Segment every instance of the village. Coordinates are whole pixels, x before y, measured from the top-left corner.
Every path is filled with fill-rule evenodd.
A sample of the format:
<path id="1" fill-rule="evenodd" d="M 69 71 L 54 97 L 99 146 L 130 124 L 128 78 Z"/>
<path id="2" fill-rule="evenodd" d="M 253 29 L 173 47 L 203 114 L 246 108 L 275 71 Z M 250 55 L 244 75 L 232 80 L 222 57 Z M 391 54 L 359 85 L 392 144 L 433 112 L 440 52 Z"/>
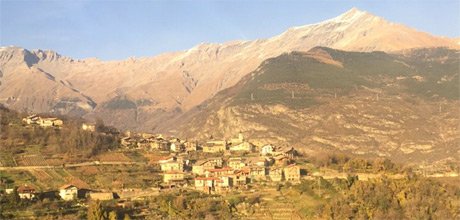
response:
<path id="1" fill-rule="evenodd" d="M 300 183 L 301 177 L 301 169 L 294 161 L 298 154 L 294 147 L 277 147 L 270 144 L 259 146 L 253 144 L 240 133 L 234 137 L 227 140 L 211 139 L 203 142 L 182 140 L 175 137 L 165 137 L 160 134 L 136 133 L 127 131 L 120 138 L 120 151 L 146 151 L 158 155 L 149 165 L 159 169 L 157 175 L 161 176 L 162 182 L 156 189 L 154 194 L 163 191 L 179 189 L 193 190 L 208 194 L 223 194 L 238 191 L 247 191 L 259 183 L 278 184 L 284 182 L 288 182 L 292 184 Z M 126 199 L 130 191 L 136 191 L 132 189 L 124 189 L 118 192 L 103 188 L 99 189 L 83 187 L 77 184 L 68 183 L 55 190 L 59 198 L 66 201 L 82 199 L 101 200 L 110 200 L 118 198 Z M 8 194 L 12 193 L 15 189 L 20 198 L 26 200 L 32 200 L 45 197 L 50 195 L 49 190 L 42 192 L 33 187 L 33 183 L 8 188 L 4 191 Z M 34 115 L 23 118 L 23 123 L 29 126 L 38 126 L 48 129 L 60 129 L 64 125 L 63 121 L 57 118 L 46 118 Z M 81 129 L 90 132 L 95 132 L 95 124 L 81 123 Z M 82 164 L 92 166 L 104 163 L 97 161 L 93 163 Z M 72 167 L 76 164 L 63 164 L 62 166 Z"/>
<path id="2" fill-rule="evenodd" d="M 247 191 L 259 185 L 296 184 L 300 183 L 302 179 L 312 179 L 321 175 L 324 178 L 346 178 L 345 172 L 331 175 L 321 174 L 305 169 L 304 164 L 297 164 L 296 161 L 302 161 L 302 156 L 295 148 L 288 146 L 275 146 L 269 143 L 258 146 L 247 140 L 241 132 L 229 139 L 218 139 L 212 138 L 202 141 L 195 141 L 183 140 L 176 137 L 166 137 L 161 134 L 137 133 L 126 131 L 120 135 L 118 152 L 146 152 L 150 155 L 154 155 L 146 165 L 156 170 L 152 177 L 161 177 L 161 184 L 149 187 L 154 189 L 146 193 L 142 190 L 144 194 L 150 195 L 154 192 L 159 193 L 163 190 L 182 189 L 199 191 L 208 194 L 226 194 L 239 191 Z M 140 189 L 123 189 L 116 191 L 112 188 L 92 188 L 85 184 L 78 184 L 66 183 L 58 189 L 55 189 L 61 199 L 69 201 L 84 198 L 96 200 L 109 200 L 117 198 L 129 198 L 129 195 Z M 38 126 L 48 129 L 61 129 L 64 125 L 63 120 L 54 117 L 49 118 L 31 115 L 21 119 L 26 126 Z M 30 184 L 26 184 L 20 186 L 11 186 L 4 191 L 8 194 L 16 187 L 20 199 L 33 199 L 38 197 L 41 193 Z M 103 161 L 93 161 L 76 164 L 62 164 L 54 168 L 86 166 L 111 165 L 129 165 L 144 164 L 143 162 Z M 82 122 L 80 128 L 87 132 L 96 132 L 96 125 Z M 369 174 L 361 174 L 360 179 L 368 178 Z M 49 165 L 41 168 L 53 168 Z"/>
<path id="3" fill-rule="evenodd" d="M 300 168 L 293 162 L 297 154 L 295 149 L 291 147 L 280 148 L 269 144 L 259 147 L 254 145 L 244 138 L 243 134 L 239 133 L 237 137 L 226 140 L 209 140 L 202 144 L 195 142 L 191 142 L 174 138 L 165 139 L 162 135 L 141 134 L 136 136 L 129 136 L 122 138 L 121 143 L 124 148 L 142 148 L 154 151 L 169 152 L 169 155 L 158 159 L 157 163 L 160 167 L 163 177 L 163 187 L 167 188 L 178 187 L 190 187 L 187 180 L 193 179 L 193 187 L 198 190 L 208 193 L 223 193 L 233 190 L 246 188 L 248 183 L 254 183 L 263 181 L 267 182 L 278 182 L 285 181 L 295 183 L 300 182 L 301 175 Z"/>
<path id="4" fill-rule="evenodd" d="M 357 180 L 373 182 L 378 179 L 403 180 L 413 175 L 387 159 L 368 160 L 361 158 L 352 158 L 345 155 L 311 155 L 297 149 L 286 143 L 281 146 L 247 138 L 243 132 L 237 132 L 231 137 L 223 138 L 210 136 L 202 139 L 182 138 L 160 134 L 127 131 L 121 132 L 100 122 L 90 123 L 79 120 L 64 119 L 34 115 L 19 117 L 7 126 L 17 130 L 20 138 L 26 132 L 39 136 L 45 134 L 52 138 L 63 138 L 63 134 L 72 134 L 78 142 L 82 138 L 92 138 L 96 141 L 105 139 L 110 140 L 111 148 L 105 148 L 104 144 L 100 145 L 104 150 L 99 152 L 87 151 L 86 154 L 77 150 L 69 151 L 59 140 L 53 145 L 41 144 L 32 145 L 22 141 L 12 147 L 9 155 L 2 152 L 0 164 L 0 200 L 10 208 L 3 214 L 24 218 L 47 215 L 61 215 L 62 211 L 46 207 L 50 204 L 63 208 L 78 219 L 88 215 L 90 209 L 95 203 L 102 202 L 106 208 L 120 214 L 140 218 L 157 216 L 152 219 L 164 218 L 171 215 L 180 216 L 187 212 L 189 216 L 204 216 L 217 202 L 230 209 L 221 213 L 212 212 L 216 216 L 226 213 L 236 216 L 256 218 L 264 216 L 274 219 L 290 219 L 294 216 L 310 215 L 308 210 L 314 208 L 308 203 L 296 203 L 292 201 L 327 199 L 334 195 L 336 189 L 342 190 Z M 458 178 L 458 173 L 447 168 L 441 173 L 435 170 L 431 173 L 418 172 L 428 178 Z M 196 209 L 186 211 L 188 207 L 197 203 L 204 204 L 206 208 L 200 211 Z M 13 208 L 19 203 L 26 212 L 17 211 Z"/>

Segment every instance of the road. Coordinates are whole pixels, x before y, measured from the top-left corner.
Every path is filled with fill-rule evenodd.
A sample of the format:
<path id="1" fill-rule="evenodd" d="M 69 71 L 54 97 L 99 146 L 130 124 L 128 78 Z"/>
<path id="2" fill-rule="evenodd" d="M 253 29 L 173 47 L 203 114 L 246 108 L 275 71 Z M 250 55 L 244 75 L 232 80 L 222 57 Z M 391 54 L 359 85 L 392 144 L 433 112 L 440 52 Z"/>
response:
<path id="1" fill-rule="evenodd" d="M 4 171 L 13 170 L 24 170 L 45 169 L 53 169 L 60 168 L 79 167 L 90 166 L 119 165 L 147 165 L 147 163 L 143 162 L 110 162 L 90 161 L 92 162 L 87 162 L 72 164 L 66 164 L 63 166 L 25 166 L 5 167 L 0 167 L 0 170 L 6 170 Z"/>

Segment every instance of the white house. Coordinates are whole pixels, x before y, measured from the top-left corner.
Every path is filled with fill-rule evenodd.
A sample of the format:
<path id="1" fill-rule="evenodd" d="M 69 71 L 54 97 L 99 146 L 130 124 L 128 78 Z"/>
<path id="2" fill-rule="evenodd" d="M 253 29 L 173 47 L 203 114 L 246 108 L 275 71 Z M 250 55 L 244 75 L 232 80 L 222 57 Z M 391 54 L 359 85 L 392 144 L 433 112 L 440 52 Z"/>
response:
<path id="1" fill-rule="evenodd" d="M 247 142 L 241 142 L 243 143 L 239 143 L 239 144 L 230 146 L 230 151 L 246 151 L 251 152 L 253 149 L 253 145 L 251 143 Z"/>
<path id="2" fill-rule="evenodd" d="M 272 145 L 266 145 L 262 147 L 260 153 L 262 156 L 271 155 L 273 154 L 274 148 Z"/>
<path id="3" fill-rule="evenodd" d="M 34 199 L 36 196 L 36 190 L 32 187 L 25 185 L 23 186 L 18 187 L 17 191 L 20 198 L 23 199 Z"/>
<path id="4" fill-rule="evenodd" d="M 83 123 L 82 126 L 82 130 L 94 132 L 95 130 L 95 125 L 91 124 Z"/>
<path id="5" fill-rule="evenodd" d="M 59 192 L 59 196 L 64 200 L 68 201 L 76 199 L 78 195 L 78 189 L 76 186 L 69 184 L 68 184 L 61 187 L 60 188 Z"/>

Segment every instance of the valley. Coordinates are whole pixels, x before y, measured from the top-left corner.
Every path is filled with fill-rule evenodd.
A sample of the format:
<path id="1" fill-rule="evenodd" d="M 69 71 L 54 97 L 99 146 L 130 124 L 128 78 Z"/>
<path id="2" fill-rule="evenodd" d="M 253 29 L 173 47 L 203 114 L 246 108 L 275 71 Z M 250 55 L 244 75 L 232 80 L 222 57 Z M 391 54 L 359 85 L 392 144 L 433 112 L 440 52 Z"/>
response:
<path id="1" fill-rule="evenodd" d="M 279 34 L 260 30 L 265 24 L 245 28 L 234 27 L 258 18 L 271 2 L 256 5 L 257 11 L 231 13 L 236 2 L 207 2 L 200 7 L 177 7 L 191 2 L 174 2 L 172 9 L 161 1 L 130 2 L 84 1 L 58 3 L 45 1 L 36 3 L 7 1 L 0 4 L 0 27 L 18 46 L 6 46 L 2 40 L 0 50 L 0 219 L 78 219 L 101 220 L 158 219 L 259 219 L 263 220 L 322 219 L 459 219 L 460 214 L 460 44 L 458 36 L 444 37 L 417 30 L 354 7 L 336 17 L 299 26 L 283 26 Z M 397 5 L 395 20 L 420 20 L 418 27 L 441 26 L 443 14 L 429 13 L 438 4 L 417 3 L 417 7 L 403 7 L 409 3 Z M 78 54 L 104 54 L 109 58 L 141 51 L 148 56 L 114 60 L 92 57 L 77 59 L 50 49 L 32 49 L 31 45 L 56 45 Z M 271 18 L 287 12 L 290 19 L 327 11 L 307 9 L 298 15 L 281 10 L 290 3 L 279 5 L 264 21 L 275 27 L 284 23 Z M 211 31 L 220 43 L 196 43 Z M 232 29 L 242 40 L 228 40 Z M 165 48 L 177 43 L 176 51 L 164 52 Z M 25 17 L 19 5 L 31 7 Z M 2 7 L 10 7 L 15 19 L 3 16 L 11 12 Z M 143 13 L 125 13 L 135 7 Z M 124 46 L 135 40 L 135 49 Z M 340 3 L 326 10 L 343 8 Z M 245 31 L 250 32 L 259 38 L 245 36 Z M 58 19 L 59 11 L 66 11 L 65 16 Z M 36 32 L 30 36 L 18 30 Z M 46 13 L 36 13 L 46 5 Z M 35 19 L 29 19 L 30 14 L 40 14 Z M 189 15 L 204 16 L 200 21 Z M 154 55 L 152 48 L 162 52 Z"/>

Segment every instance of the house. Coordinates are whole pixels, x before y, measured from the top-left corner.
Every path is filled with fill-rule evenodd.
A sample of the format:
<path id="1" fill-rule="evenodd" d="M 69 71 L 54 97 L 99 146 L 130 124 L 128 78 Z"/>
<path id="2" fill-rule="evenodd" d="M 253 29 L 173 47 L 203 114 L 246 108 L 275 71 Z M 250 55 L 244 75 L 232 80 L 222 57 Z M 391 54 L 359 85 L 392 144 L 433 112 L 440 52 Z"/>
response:
<path id="1" fill-rule="evenodd" d="M 221 158 L 210 158 L 206 160 L 201 160 L 196 162 L 192 167 L 192 173 L 199 175 L 204 175 L 205 171 L 207 170 L 214 169 L 220 167 L 222 167 L 223 161 Z"/>
<path id="2" fill-rule="evenodd" d="M 270 167 L 269 172 L 269 174 L 268 174 L 271 181 L 278 182 L 282 181 L 283 179 L 283 169 L 280 167 Z"/>
<path id="3" fill-rule="evenodd" d="M 184 145 L 179 141 L 175 141 L 170 143 L 170 149 L 168 149 L 172 152 L 182 152 L 184 149 Z"/>
<path id="4" fill-rule="evenodd" d="M 39 119 L 40 119 L 40 117 L 36 115 L 29 115 L 31 116 L 27 116 L 27 117 L 22 119 L 23 121 L 24 122 L 28 124 L 37 124 Z"/>
<path id="5" fill-rule="evenodd" d="M 95 130 L 95 125 L 91 124 L 83 123 L 81 127 L 82 127 L 82 130 L 94 132 L 96 129 Z"/>
<path id="6" fill-rule="evenodd" d="M 274 157 L 275 163 L 276 164 L 281 165 L 285 165 L 289 164 L 291 160 L 287 157 L 286 156 L 281 154 L 282 155 L 278 155 Z"/>
<path id="7" fill-rule="evenodd" d="M 273 146 L 269 144 L 270 145 L 264 145 L 260 150 L 260 155 L 264 156 L 268 155 L 272 155 L 274 151 L 274 146 Z"/>
<path id="8" fill-rule="evenodd" d="M 204 144 L 203 147 L 203 152 L 208 153 L 215 153 L 224 152 L 226 149 L 227 145 L 226 141 L 209 141 Z"/>
<path id="9" fill-rule="evenodd" d="M 137 142 L 136 139 L 129 137 L 123 137 L 125 138 L 121 138 L 120 143 L 122 146 L 127 147 L 133 146 L 137 146 Z"/>
<path id="10" fill-rule="evenodd" d="M 236 186 L 243 186 L 247 184 L 248 182 L 249 170 L 247 169 L 241 169 L 243 170 L 239 170 L 235 171 L 233 175 L 232 174 L 233 180 L 233 185 Z"/>
<path id="11" fill-rule="evenodd" d="M 266 172 L 265 167 L 255 166 L 251 166 L 250 169 L 250 176 L 251 180 L 262 180 L 266 178 Z"/>
<path id="12" fill-rule="evenodd" d="M 150 144 L 150 150 L 156 150 L 160 149 L 160 145 L 158 141 L 151 141 Z"/>
<path id="13" fill-rule="evenodd" d="M 230 176 L 223 176 L 221 177 L 198 177 L 194 179 L 195 183 L 195 189 L 209 193 L 225 191 L 229 190 L 233 185 L 233 178 Z"/>
<path id="14" fill-rule="evenodd" d="M 42 118 L 36 115 L 31 115 L 23 119 L 23 121 L 28 124 L 38 124 L 39 126 L 46 127 L 60 127 L 63 125 L 63 121 L 57 118 Z"/>
<path id="15" fill-rule="evenodd" d="M 169 161 L 171 162 L 160 163 L 160 165 L 161 171 L 165 172 L 172 171 L 182 171 L 184 170 L 184 166 L 183 161 Z"/>
<path id="16" fill-rule="evenodd" d="M 192 166 L 192 173 L 195 174 L 199 175 L 203 175 L 205 171 L 205 168 L 203 164 L 207 161 L 201 161 L 199 162 L 198 162 Z M 209 169 L 216 168 L 214 167 L 210 167 L 212 168 L 207 168 Z"/>
<path id="17" fill-rule="evenodd" d="M 246 159 L 246 163 L 251 166 L 259 166 L 261 167 L 268 166 L 268 162 L 269 162 L 266 158 L 262 157 L 250 157 Z"/>
<path id="18" fill-rule="evenodd" d="M 297 152 L 293 147 L 285 147 L 275 152 L 274 154 L 278 156 L 281 155 L 282 155 L 288 158 L 289 159 L 294 159 L 294 157 L 296 157 L 298 153 Z"/>
<path id="19" fill-rule="evenodd" d="M 186 141 L 184 144 L 185 146 L 185 150 L 186 152 L 190 152 L 197 151 L 199 148 L 198 144 L 193 142 Z"/>
<path id="20" fill-rule="evenodd" d="M 59 119 L 55 118 L 39 118 L 38 122 L 37 120 L 38 125 L 42 126 L 43 127 L 61 127 L 63 125 L 63 121 Z"/>
<path id="21" fill-rule="evenodd" d="M 59 192 L 59 196 L 64 200 L 68 201 L 72 200 L 77 199 L 78 195 L 78 189 L 76 186 L 69 184 L 60 187 Z"/>
<path id="22" fill-rule="evenodd" d="M 180 182 L 184 181 L 185 177 L 185 174 L 183 172 L 177 171 L 169 171 L 165 173 L 164 172 L 163 178 L 163 182 L 166 183 Z"/>
<path id="23" fill-rule="evenodd" d="M 216 190 L 216 185 L 218 181 L 223 181 L 216 177 L 198 177 L 194 179 L 195 185 L 195 189 L 205 192 L 210 194 Z"/>
<path id="24" fill-rule="evenodd" d="M 154 137 L 155 135 L 154 134 L 146 133 L 141 133 L 140 136 L 145 139 L 149 139 Z"/>
<path id="25" fill-rule="evenodd" d="M 89 194 L 89 198 L 92 200 L 96 200 L 105 201 L 114 199 L 114 193 L 112 192 L 90 192 Z"/>
<path id="26" fill-rule="evenodd" d="M 18 187 L 17 191 L 20 198 L 23 199 L 32 199 L 36 198 L 36 192 L 35 188 L 32 187 L 27 185 L 22 186 Z"/>
<path id="27" fill-rule="evenodd" d="M 215 167 L 222 167 L 223 165 L 223 159 L 220 157 L 216 157 L 212 158 L 208 158 L 207 160 L 209 165 L 213 165 Z"/>
<path id="28" fill-rule="evenodd" d="M 217 182 L 216 186 L 221 189 L 228 189 L 232 187 L 233 185 L 233 177 L 230 175 L 226 175 L 228 176 L 221 176 L 219 177 L 220 181 Z"/>
<path id="29" fill-rule="evenodd" d="M 206 160 L 200 160 L 196 162 L 192 166 L 192 173 L 199 175 L 204 175 L 205 170 L 207 169 L 211 169 L 216 168 L 214 164 Z"/>
<path id="30" fill-rule="evenodd" d="M 162 134 L 159 134 L 155 136 L 155 139 L 158 140 L 165 140 L 165 139 Z"/>
<path id="31" fill-rule="evenodd" d="M 230 167 L 223 167 L 225 168 L 220 168 L 205 170 L 205 173 L 206 177 L 218 177 L 226 175 L 230 175 L 233 174 L 233 169 Z"/>
<path id="32" fill-rule="evenodd" d="M 292 164 L 284 168 L 283 170 L 284 174 L 284 177 L 286 181 L 291 181 L 295 182 L 300 181 L 300 167 L 294 164 Z"/>
<path id="33" fill-rule="evenodd" d="M 227 162 L 227 166 L 233 168 L 234 170 L 238 170 L 246 166 L 246 165 L 242 160 L 242 158 L 229 158 L 229 160 Z"/>
<path id="34" fill-rule="evenodd" d="M 205 167 L 204 169 L 203 165 L 193 165 L 192 168 L 192 173 L 198 175 L 203 175 L 205 172 Z"/>
<path id="35" fill-rule="evenodd" d="M 141 140 L 137 142 L 137 148 L 140 149 L 149 149 L 150 147 L 150 142 L 146 139 L 141 139 Z"/>
<path id="36" fill-rule="evenodd" d="M 251 143 L 247 142 L 244 142 L 234 145 L 233 142 L 229 149 L 231 151 L 239 151 L 252 152 L 254 148 L 254 147 Z"/>
<path id="37" fill-rule="evenodd" d="M 233 145 L 237 145 L 244 142 L 244 138 L 242 133 L 241 132 L 239 133 L 237 138 L 232 138 L 230 139 L 230 143 Z"/>
<path id="38" fill-rule="evenodd" d="M 160 139 L 156 139 L 150 142 L 150 147 L 152 150 L 169 151 L 170 149 L 170 143 L 168 141 Z"/>

